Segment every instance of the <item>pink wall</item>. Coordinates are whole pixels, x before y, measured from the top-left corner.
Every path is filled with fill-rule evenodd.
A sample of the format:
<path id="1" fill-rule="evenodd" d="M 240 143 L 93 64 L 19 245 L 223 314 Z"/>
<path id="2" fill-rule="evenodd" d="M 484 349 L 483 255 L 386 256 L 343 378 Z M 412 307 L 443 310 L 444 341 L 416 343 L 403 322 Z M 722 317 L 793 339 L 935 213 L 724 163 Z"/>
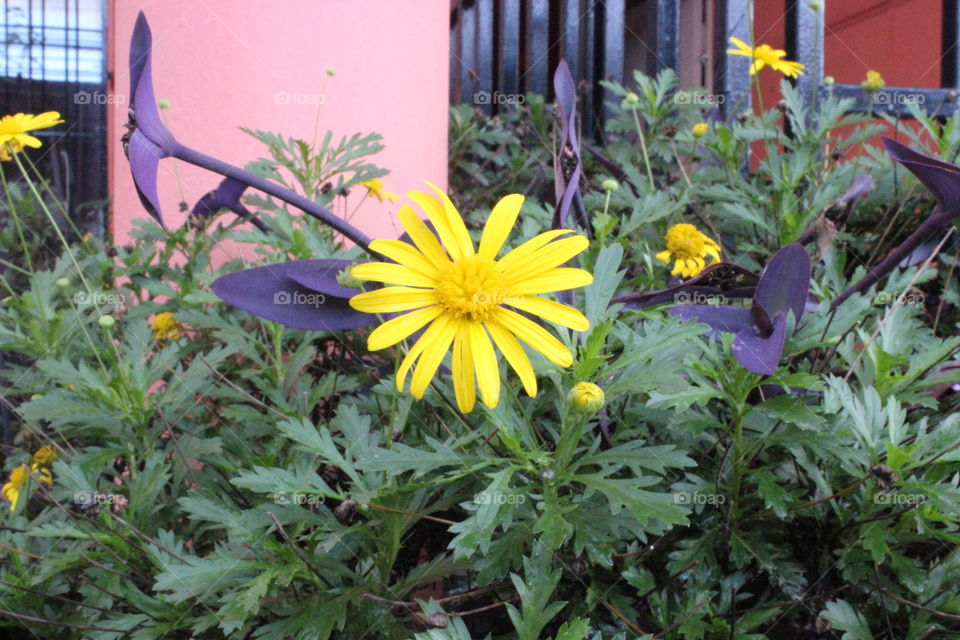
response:
<path id="1" fill-rule="evenodd" d="M 153 77 L 157 99 L 167 98 L 172 105 L 163 115 L 176 138 L 187 145 L 239 166 L 266 154 L 264 145 L 238 130 L 239 125 L 312 140 L 319 101 L 321 133 L 331 128 L 335 135 L 374 131 L 383 135 L 386 149 L 372 158 L 375 164 L 392 172 L 383 178 L 385 188 L 399 194 L 422 186 L 424 178 L 446 188 L 449 27 L 449 0 L 204 0 L 110 0 L 108 60 L 115 103 L 108 113 L 109 189 L 113 202 L 112 231 L 117 242 L 126 241 L 132 220 L 147 217 L 138 200 L 120 143 L 127 112 L 129 38 L 138 12 L 143 9 L 153 32 Z M 168 158 L 160 162 L 160 196 L 165 220 L 170 227 L 181 224 L 186 216 L 178 210 L 179 190 L 173 162 L 177 165 L 190 205 L 219 182 L 219 176 Z M 400 233 L 391 213 L 398 207 L 366 199 L 352 221 L 369 235 L 397 237 Z M 349 211 L 363 197 L 360 188 L 350 195 Z M 335 69 L 335 77 L 327 77 L 326 68 Z"/>

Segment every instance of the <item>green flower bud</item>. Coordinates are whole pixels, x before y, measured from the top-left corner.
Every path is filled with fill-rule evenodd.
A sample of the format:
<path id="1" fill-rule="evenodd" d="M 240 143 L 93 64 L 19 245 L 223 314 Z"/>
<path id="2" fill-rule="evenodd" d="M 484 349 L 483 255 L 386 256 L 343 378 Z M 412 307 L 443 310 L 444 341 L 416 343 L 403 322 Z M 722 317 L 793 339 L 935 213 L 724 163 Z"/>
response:
<path id="1" fill-rule="evenodd" d="M 106 329 L 110 329 L 115 326 L 116 321 L 114 317 L 110 315 L 101 315 L 98 319 L 98 323 L 101 328 Z"/>
<path id="2" fill-rule="evenodd" d="M 346 269 L 339 271 L 336 277 L 337 283 L 344 287 L 357 289 L 361 288 L 363 281 L 353 277 L 351 271 L 351 267 L 346 268 Z"/>
<path id="3" fill-rule="evenodd" d="M 63 289 L 67 288 L 70 284 L 70 280 L 67 278 L 60 278 L 55 281 L 56 287 Z"/>
<path id="4" fill-rule="evenodd" d="M 335 75 L 336 71 L 332 68 L 327 68 L 326 70 L 326 74 L 331 77 Z"/>
<path id="5" fill-rule="evenodd" d="M 617 190 L 619 186 L 617 180 L 610 178 L 603 180 L 602 185 L 603 190 L 610 192 L 613 192 Z"/>
<path id="6" fill-rule="evenodd" d="M 594 414 L 604 407 L 605 395 L 602 389 L 595 384 L 588 382 L 578 382 L 569 392 L 567 398 L 567 403 L 574 411 L 585 414 Z"/>
<path id="7" fill-rule="evenodd" d="M 639 102 L 639 97 L 636 93 L 631 92 L 626 95 L 625 100 L 626 103 L 631 106 L 637 105 Z"/>
<path id="8" fill-rule="evenodd" d="M 163 110 L 169 109 L 170 105 L 170 103 L 168 99 L 162 98 L 158 100 L 158 107 L 161 109 L 165 109 Z"/>
<path id="9" fill-rule="evenodd" d="M 823 78 L 823 82 L 824 86 L 829 87 L 833 86 L 835 84 L 835 80 L 833 76 L 826 76 Z"/>
<path id="10" fill-rule="evenodd" d="M 808 5 L 811 10 L 815 11 L 819 11 L 822 7 L 822 3 L 818 0 L 811 0 Z"/>

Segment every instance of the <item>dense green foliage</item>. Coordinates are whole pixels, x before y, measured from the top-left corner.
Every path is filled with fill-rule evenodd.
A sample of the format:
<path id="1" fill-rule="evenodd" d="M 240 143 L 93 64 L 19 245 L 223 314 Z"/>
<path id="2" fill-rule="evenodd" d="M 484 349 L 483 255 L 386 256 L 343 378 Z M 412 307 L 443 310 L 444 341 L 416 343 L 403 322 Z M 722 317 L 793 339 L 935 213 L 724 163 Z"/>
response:
<path id="1" fill-rule="evenodd" d="M 830 315 L 827 304 L 902 238 L 931 207 L 933 199 L 875 146 L 867 146 L 881 129 L 866 117 L 843 114 L 850 105 L 828 99 L 812 114 L 787 83 L 781 108 L 712 125 L 702 138 L 690 131 L 703 116 L 692 100 L 677 100 L 672 74 L 637 76 L 637 104 L 617 85 L 601 162 L 585 157 L 584 195 L 594 241 L 579 261 L 596 279 L 575 296 L 591 323 L 588 333 L 556 332 L 576 353 L 574 367 L 563 370 L 531 352 L 542 390 L 531 400 L 504 363 L 504 392 L 497 410 L 456 411 L 449 374 L 441 372 L 422 402 L 394 390 L 395 351 L 367 352 L 364 331 L 328 335 L 288 329 L 228 307 L 208 290 L 215 277 L 243 267 L 237 259 L 218 266 L 211 257 L 224 239 L 256 246 L 264 262 L 348 255 L 319 224 L 252 195 L 246 200 L 275 231 L 268 236 L 240 222 L 165 232 L 146 219 L 131 246 L 108 248 L 95 239 L 58 248 L 57 260 L 2 274 L 7 296 L 0 307 L 3 395 L 13 409 L 14 447 L 4 453 L 3 476 L 46 444 L 59 448 L 51 490 L 34 483 L 0 518 L 0 621 L 15 635 L 26 625 L 58 638 L 416 638 L 444 640 L 492 637 L 567 640 L 640 637 L 693 640 L 943 638 L 960 630 L 960 417 L 952 370 L 959 348 L 956 250 L 925 266 L 896 271 L 867 295 L 855 296 Z M 662 307 L 624 313 L 612 299 L 633 291 L 664 288 L 670 269 L 654 259 L 669 225 L 689 221 L 722 243 L 724 259 L 758 271 L 771 254 L 815 224 L 860 173 L 870 173 L 876 186 L 834 230 L 817 226 L 812 293 L 820 302 L 789 337 L 778 375 L 765 378 L 743 369 L 731 354 L 730 338 L 711 340 L 698 322 L 681 322 Z M 460 107 L 452 108 L 452 195 L 477 230 L 497 198 L 513 191 L 529 194 L 510 244 L 517 244 L 551 225 L 555 141 L 551 107 L 532 97 L 519 112 L 491 121 Z M 258 132 L 272 156 L 252 167 L 327 205 L 339 191 L 378 175 L 375 136 L 312 145 Z M 599 415 L 577 413 L 565 398 L 578 381 L 593 381 L 605 391 L 606 407 Z M 950 160 L 960 147 L 957 119 L 925 122 L 936 151 Z M 184 327 L 178 340 L 154 340 L 149 320 L 170 311 Z M 610 176 L 620 180 L 615 192 L 600 187 Z"/>

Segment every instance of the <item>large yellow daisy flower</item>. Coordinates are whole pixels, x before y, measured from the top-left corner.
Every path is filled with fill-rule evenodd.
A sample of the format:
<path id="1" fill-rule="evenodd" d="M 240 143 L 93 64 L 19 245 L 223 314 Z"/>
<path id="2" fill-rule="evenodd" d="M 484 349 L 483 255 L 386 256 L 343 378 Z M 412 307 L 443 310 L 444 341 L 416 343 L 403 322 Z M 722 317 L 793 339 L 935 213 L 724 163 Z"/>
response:
<path id="1" fill-rule="evenodd" d="M 410 387 L 413 397 L 421 398 L 452 343 L 453 384 L 459 409 L 465 413 L 472 411 L 476 398 L 475 377 L 483 403 L 490 408 L 497 406 L 500 393 L 499 366 L 493 344 L 501 350 L 531 398 L 537 391 L 536 375 L 518 338 L 559 366 L 568 367 L 574 361 L 568 348 L 545 329 L 513 309 L 530 313 L 574 330 L 586 331 L 590 323 L 580 311 L 537 295 L 591 284 L 593 275 L 583 269 L 558 267 L 588 247 L 588 238 L 570 235 L 570 229 L 544 232 L 496 259 L 516 220 L 524 198 L 520 194 L 507 195 L 496 204 L 485 227 L 477 250 L 459 213 L 444 192 L 431 185 L 437 196 L 415 190 L 407 195 L 424 210 L 437 233 L 433 233 L 408 204 L 401 207 L 397 216 L 414 244 L 396 240 L 375 240 L 369 247 L 397 263 L 366 263 L 352 268 L 354 278 L 394 285 L 354 296 L 349 302 L 354 309 L 370 313 L 406 312 L 380 325 L 369 335 L 368 348 L 375 351 L 392 346 L 429 324 L 402 361 L 396 376 L 396 388 L 402 392 L 408 371 L 416 364 Z"/>
<path id="2" fill-rule="evenodd" d="M 0 160 L 7 161 L 12 158 L 12 153 L 20 152 L 26 146 L 37 148 L 41 146 L 41 141 L 35 137 L 27 134 L 29 131 L 51 127 L 64 122 L 60 118 L 60 114 L 55 111 L 49 111 L 36 116 L 22 113 L 0 117 Z"/>
<path id="3" fill-rule="evenodd" d="M 781 59 L 787 54 L 784 50 L 776 50 L 765 43 L 753 48 L 737 38 L 730 36 L 730 42 L 738 48 L 728 49 L 727 54 L 746 56 L 752 58 L 753 62 L 750 69 L 750 74 L 754 75 L 767 65 L 789 77 L 795 78 L 803 74 L 804 65 L 798 62 Z"/>

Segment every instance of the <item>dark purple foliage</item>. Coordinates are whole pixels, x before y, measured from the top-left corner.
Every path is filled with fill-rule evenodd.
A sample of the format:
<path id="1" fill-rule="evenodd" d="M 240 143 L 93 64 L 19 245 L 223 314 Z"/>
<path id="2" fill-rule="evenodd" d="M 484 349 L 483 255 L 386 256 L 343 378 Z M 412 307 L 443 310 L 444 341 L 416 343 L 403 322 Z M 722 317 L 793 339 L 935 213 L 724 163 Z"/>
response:
<path id="1" fill-rule="evenodd" d="M 376 315 L 357 311 L 349 306 L 349 299 L 360 291 L 342 286 L 337 281 L 338 273 L 356 263 L 352 260 L 317 259 L 287 262 L 248 269 L 222 276 L 212 283 L 211 290 L 226 302 L 245 311 L 292 328 L 321 331 L 341 331 L 364 327 L 379 321 Z"/>
<path id="2" fill-rule="evenodd" d="M 810 259 L 802 245 L 794 243 L 780 249 L 770 260 L 759 278 L 750 308 L 730 305 L 683 305 L 674 307 L 670 312 L 684 319 L 695 319 L 710 326 L 713 332 L 727 332 L 736 334 L 732 347 L 734 356 L 747 370 L 762 375 L 774 375 L 782 356 L 785 340 L 788 314 L 792 313 L 797 321 L 801 318 L 807 301 L 811 272 Z"/>
<path id="3" fill-rule="evenodd" d="M 589 225 L 579 186 L 582 170 L 582 161 L 576 119 L 576 84 L 565 61 L 561 60 L 554 74 L 554 86 L 561 125 L 561 141 L 560 154 L 555 167 L 555 172 L 557 203 L 552 225 L 554 229 L 566 227 L 569 210 L 573 207 L 575 214 L 575 222 L 590 232 Z"/>

